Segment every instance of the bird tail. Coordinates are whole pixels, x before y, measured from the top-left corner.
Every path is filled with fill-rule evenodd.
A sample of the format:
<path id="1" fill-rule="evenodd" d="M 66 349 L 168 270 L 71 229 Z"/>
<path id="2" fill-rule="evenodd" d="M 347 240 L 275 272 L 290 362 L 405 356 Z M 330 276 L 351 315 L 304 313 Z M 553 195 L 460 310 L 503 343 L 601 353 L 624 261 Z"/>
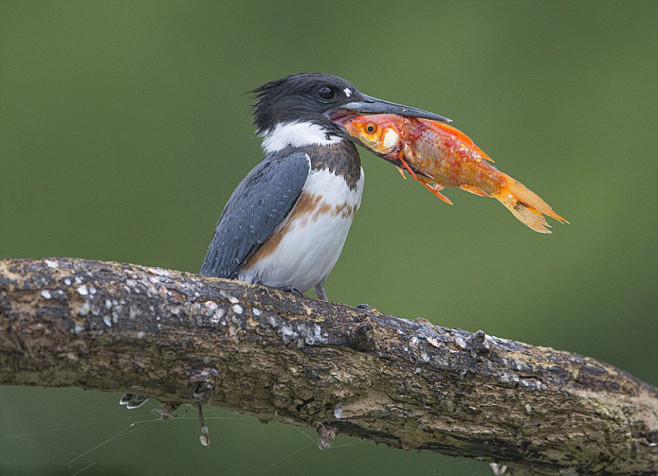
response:
<path id="1" fill-rule="evenodd" d="M 540 233 L 551 234 L 550 227 L 543 215 L 545 215 L 555 219 L 562 223 L 569 223 L 568 221 L 553 211 L 551 207 L 535 193 L 530 190 L 521 183 L 508 175 L 504 174 L 506 178 L 506 185 L 498 192 L 493 194 L 494 197 L 511 211 L 518 220 L 533 230 Z"/>

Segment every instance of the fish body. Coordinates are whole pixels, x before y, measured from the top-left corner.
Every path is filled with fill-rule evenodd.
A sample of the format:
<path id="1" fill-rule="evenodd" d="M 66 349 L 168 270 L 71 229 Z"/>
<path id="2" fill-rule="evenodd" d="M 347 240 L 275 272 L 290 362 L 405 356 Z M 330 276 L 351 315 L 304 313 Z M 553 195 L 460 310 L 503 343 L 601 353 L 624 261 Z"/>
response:
<path id="1" fill-rule="evenodd" d="M 404 176 L 404 171 L 420 182 L 439 198 L 447 203 L 453 203 L 439 191 L 448 186 L 457 187 L 480 196 L 494 197 L 509 209 L 523 223 L 538 233 L 550 233 L 550 227 L 543 215 L 549 216 L 563 223 L 569 223 L 551 209 L 548 204 L 518 181 L 491 165 L 492 159 L 473 143 L 471 139 L 459 130 L 446 124 L 425 119 L 405 117 L 391 114 L 378 114 L 346 118 L 340 123 L 350 135 L 367 148 L 396 165 Z"/>

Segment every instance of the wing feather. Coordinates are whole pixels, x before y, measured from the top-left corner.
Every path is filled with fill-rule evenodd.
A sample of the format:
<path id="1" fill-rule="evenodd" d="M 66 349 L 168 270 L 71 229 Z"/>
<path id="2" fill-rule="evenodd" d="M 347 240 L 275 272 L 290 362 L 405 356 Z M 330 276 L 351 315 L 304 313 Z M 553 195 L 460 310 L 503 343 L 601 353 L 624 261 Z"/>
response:
<path id="1" fill-rule="evenodd" d="M 310 171 L 310 159 L 307 154 L 300 152 L 291 153 L 283 151 L 270 154 L 241 181 L 229 199 L 218 222 L 200 271 L 202 275 L 230 278 L 235 278 L 240 269 L 267 239 L 287 216 L 297 201 Z"/>

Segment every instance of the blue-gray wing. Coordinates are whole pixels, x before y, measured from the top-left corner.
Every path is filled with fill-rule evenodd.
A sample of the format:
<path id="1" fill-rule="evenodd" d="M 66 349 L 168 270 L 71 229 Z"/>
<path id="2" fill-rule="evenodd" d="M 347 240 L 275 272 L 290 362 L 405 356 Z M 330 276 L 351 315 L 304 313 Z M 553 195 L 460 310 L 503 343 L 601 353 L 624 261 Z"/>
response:
<path id="1" fill-rule="evenodd" d="M 285 219 L 297 201 L 310 171 L 310 159 L 307 154 L 301 152 L 289 153 L 271 153 L 244 178 L 234 191 L 226 205 L 218 222 L 200 271 L 202 275 L 230 278 L 235 278 L 240 269 L 267 239 L 281 222 Z"/>

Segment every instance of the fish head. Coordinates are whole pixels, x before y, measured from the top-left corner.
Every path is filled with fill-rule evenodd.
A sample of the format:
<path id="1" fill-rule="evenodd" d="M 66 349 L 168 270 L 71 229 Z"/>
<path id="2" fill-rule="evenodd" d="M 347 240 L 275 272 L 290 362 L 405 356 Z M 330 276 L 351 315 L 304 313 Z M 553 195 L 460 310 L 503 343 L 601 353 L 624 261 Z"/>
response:
<path id="1" fill-rule="evenodd" d="M 376 114 L 374 115 L 365 115 L 349 118 L 341 122 L 342 126 L 352 138 L 356 139 L 361 144 L 374 152 L 385 156 L 394 153 L 399 147 L 401 143 L 401 132 L 404 121 L 403 117 L 390 114 Z"/>

